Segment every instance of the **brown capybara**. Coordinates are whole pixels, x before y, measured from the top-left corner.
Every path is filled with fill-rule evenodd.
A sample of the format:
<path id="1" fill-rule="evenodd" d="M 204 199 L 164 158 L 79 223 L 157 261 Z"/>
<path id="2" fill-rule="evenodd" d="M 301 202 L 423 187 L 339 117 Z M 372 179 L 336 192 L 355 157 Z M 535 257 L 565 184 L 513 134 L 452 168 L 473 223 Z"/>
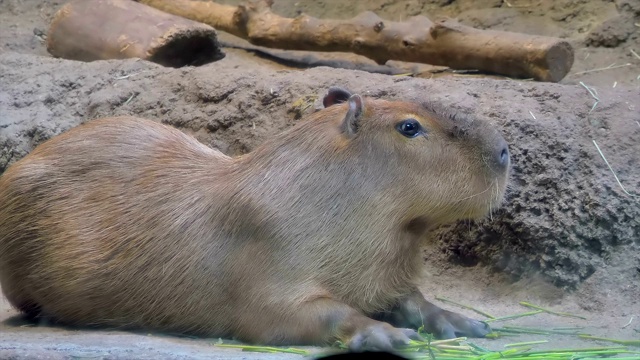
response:
<path id="1" fill-rule="evenodd" d="M 420 245 L 426 233 L 442 224 L 457 220 L 483 217 L 502 202 L 511 160 L 504 138 L 484 121 L 453 115 L 420 102 L 393 102 L 366 98 L 332 87 L 324 99 L 325 108 L 243 156 L 232 158 L 206 146 L 178 130 L 152 121 L 125 116 L 91 121 L 48 140 L 12 166 L 0 177 L 0 283 L 10 303 L 29 317 L 50 319 L 68 325 L 139 329 L 217 337 L 232 337 L 246 342 L 266 344 L 325 344 L 341 339 L 354 350 L 391 349 L 419 336 L 415 330 L 422 326 L 439 337 L 482 336 L 491 331 L 486 324 L 440 308 L 426 300 L 417 288 L 422 260 Z"/>

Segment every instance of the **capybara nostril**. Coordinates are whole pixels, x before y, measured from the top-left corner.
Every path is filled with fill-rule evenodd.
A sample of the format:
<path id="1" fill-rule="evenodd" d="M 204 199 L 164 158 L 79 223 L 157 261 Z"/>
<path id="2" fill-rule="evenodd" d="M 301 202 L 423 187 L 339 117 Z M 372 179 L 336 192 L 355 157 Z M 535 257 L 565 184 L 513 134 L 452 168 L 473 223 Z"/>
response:
<path id="1" fill-rule="evenodd" d="M 509 163 L 510 159 L 508 148 L 506 146 L 501 150 L 499 160 L 499 164 L 504 167 L 507 167 Z"/>
<path id="2" fill-rule="evenodd" d="M 510 164 L 510 154 L 507 143 L 504 139 L 500 139 L 497 148 L 495 152 L 495 160 L 494 160 L 497 165 L 497 170 L 506 171 Z"/>

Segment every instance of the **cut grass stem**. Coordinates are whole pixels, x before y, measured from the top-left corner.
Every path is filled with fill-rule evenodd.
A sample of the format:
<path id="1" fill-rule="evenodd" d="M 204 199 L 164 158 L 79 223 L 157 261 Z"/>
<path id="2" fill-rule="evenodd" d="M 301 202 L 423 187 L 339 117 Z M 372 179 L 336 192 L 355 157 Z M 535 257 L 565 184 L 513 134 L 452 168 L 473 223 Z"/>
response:
<path id="1" fill-rule="evenodd" d="M 629 346 L 640 346 L 640 340 L 621 340 L 609 338 L 599 337 L 584 334 L 580 334 L 579 337 L 585 339 L 597 340 L 610 342 Z"/>
<path id="2" fill-rule="evenodd" d="M 496 317 L 485 312 L 475 308 L 471 306 L 466 305 L 441 297 L 436 297 L 437 300 L 454 305 L 473 311 L 479 314 L 488 318 L 493 319 Z"/>
<path id="3" fill-rule="evenodd" d="M 545 312 L 541 310 L 537 310 L 535 311 L 527 312 L 523 313 L 505 316 L 489 319 L 484 321 L 488 323 L 500 321 L 510 320 L 523 317 L 536 315 Z"/>
<path id="4" fill-rule="evenodd" d="M 535 309 L 540 310 L 547 313 L 559 316 L 575 318 L 586 320 L 587 320 L 587 318 L 582 316 L 571 314 L 570 313 L 558 312 L 547 309 L 524 301 L 521 301 L 519 304 L 523 306 Z"/>
<path id="5" fill-rule="evenodd" d="M 633 198 L 639 198 L 640 196 L 629 193 L 626 189 L 622 184 L 617 175 L 611 166 L 598 145 L 595 140 L 592 140 L 597 150 L 605 162 L 620 187 L 625 194 Z"/>

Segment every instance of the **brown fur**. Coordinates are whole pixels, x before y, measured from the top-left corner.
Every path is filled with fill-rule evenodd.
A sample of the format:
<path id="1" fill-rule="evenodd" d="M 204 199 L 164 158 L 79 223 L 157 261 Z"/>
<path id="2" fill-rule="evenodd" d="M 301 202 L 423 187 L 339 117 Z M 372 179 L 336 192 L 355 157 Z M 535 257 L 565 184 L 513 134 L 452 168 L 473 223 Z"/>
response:
<path id="1" fill-rule="evenodd" d="M 449 221 L 483 216 L 501 203 L 508 172 L 493 165 L 491 156 L 505 142 L 495 130 L 479 120 L 455 119 L 416 103 L 366 99 L 355 137 L 341 131 L 349 104 L 330 106 L 246 155 L 234 159 L 205 146 L 180 131 L 152 121 L 131 117 L 109 118 L 89 122 L 47 141 L 0 176 L 0 284 L 11 304 L 28 315 L 51 317 L 67 324 L 149 329 L 236 338 L 257 343 L 317 344 L 366 336 L 377 328 L 395 341 L 397 329 L 367 317 L 390 310 L 402 299 L 415 296 L 421 260 L 419 246 L 425 232 Z M 417 118 L 429 134 L 412 140 L 399 134 L 393 125 L 406 117 Z M 417 307 L 443 312 L 420 296 L 405 308 Z"/>

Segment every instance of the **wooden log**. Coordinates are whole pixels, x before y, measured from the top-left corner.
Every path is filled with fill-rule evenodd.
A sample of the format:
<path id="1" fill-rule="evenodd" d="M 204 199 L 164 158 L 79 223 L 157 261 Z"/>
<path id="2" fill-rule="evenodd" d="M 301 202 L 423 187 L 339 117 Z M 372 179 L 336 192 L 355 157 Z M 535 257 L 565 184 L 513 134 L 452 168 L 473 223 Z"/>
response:
<path id="1" fill-rule="evenodd" d="M 208 25 L 163 12 L 148 6 L 129 0 L 72 0 L 64 5 L 54 16 L 47 37 L 47 50 L 54 56 L 67 59 L 86 61 L 132 58 L 140 58 L 166 66 L 177 67 L 189 65 L 199 66 L 225 57 L 219 46 L 215 29 Z"/>
<path id="2" fill-rule="evenodd" d="M 441 19 L 434 22 L 423 16 L 410 17 L 406 22 L 385 21 L 372 12 L 365 12 L 349 20 L 318 19 L 306 15 L 290 18 L 281 17 L 270 10 L 272 0 L 256 0 L 237 6 L 223 5 L 208 1 L 184 0 L 136 0 L 167 12 L 212 25 L 217 29 L 243 38 L 255 45 L 290 50 L 353 52 L 367 57 L 382 65 L 389 60 L 426 63 L 461 70 L 476 70 L 519 78 L 532 78 L 536 80 L 558 82 L 569 72 L 574 60 L 574 53 L 570 44 L 563 39 L 501 31 L 481 30 L 462 25 L 451 19 Z"/>

